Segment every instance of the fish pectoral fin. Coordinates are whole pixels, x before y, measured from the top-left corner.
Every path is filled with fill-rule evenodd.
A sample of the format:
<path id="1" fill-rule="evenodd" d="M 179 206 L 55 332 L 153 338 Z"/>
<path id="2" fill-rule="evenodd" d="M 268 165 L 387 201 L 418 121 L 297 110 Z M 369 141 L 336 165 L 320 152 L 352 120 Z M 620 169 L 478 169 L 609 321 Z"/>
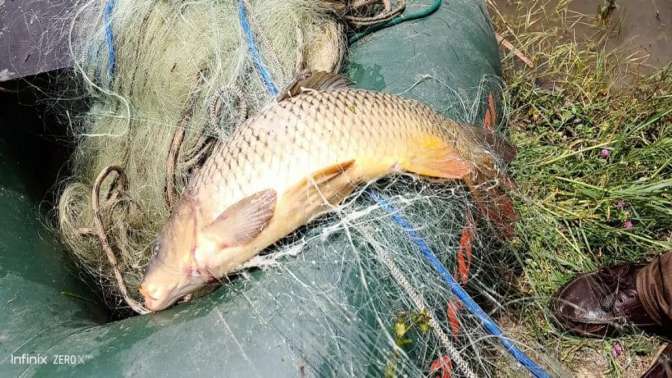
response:
<path id="1" fill-rule="evenodd" d="M 204 228 L 203 232 L 210 238 L 223 247 L 241 246 L 247 244 L 259 235 L 269 223 L 274 214 L 277 201 L 277 194 L 275 190 L 271 189 L 267 189 L 256 193 L 244 198 L 229 207 L 223 212 L 211 223 Z"/>
<path id="2" fill-rule="evenodd" d="M 350 174 L 354 165 L 355 160 L 351 160 L 324 168 L 301 180 L 300 182 L 288 189 L 282 199 L 282 202 L 292 205 L 292 213 L 296 216 L 313 216 L 331 207 L 335 207 L 353 191 L 356 186 L 354 179 Z"/>
<path id="3" fill-rule="evenodd" d="M 473 167 L 472 163 L 464 159 L 450 146 L 440 138 L 429 136 L 417 142 L 419 144 L 413 148 L 418 153 L 406 161 L 400 163 L 401 169 L 408 172 L 431 177 L 447 179 L 463 179 L 473 172 Z"/>
<path id="4" fill-rule="evenodd" d="M 345 77 L 339 74 L 332 73 L 321 71 L 317 71 L 313 72 L 309 71 L 303 71 L 286 87 L 282 90 L 276 99 L 279 102 L 291 97 L 297 96 L 306 90 L 331 91 L 348 88 L 351 86 L 351 82 Z"/>

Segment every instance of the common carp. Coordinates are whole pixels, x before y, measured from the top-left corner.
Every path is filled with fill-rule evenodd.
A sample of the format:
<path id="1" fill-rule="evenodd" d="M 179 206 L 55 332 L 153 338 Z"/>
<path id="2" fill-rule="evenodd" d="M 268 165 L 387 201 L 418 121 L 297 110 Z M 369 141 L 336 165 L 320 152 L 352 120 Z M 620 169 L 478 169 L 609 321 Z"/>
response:
<path id="1" fill-rule="evenodd" d="M 440 115 L 419 102 L 394 95 L 350 88 L 344 78 L 334 74 L 316 73 L 290 87 L 282 97 L 237 128 L 228 139 L 219 143 L 202 167 L 191 180 L 158 237 L 155 251 L 140 289 L 147 308 L 153 311 L 161 310 L 208 283 L 221 278 L 268 247 L 318 216 L 336 207 L 360 185 L 394 173 L 406 173 L 429 177 L 463 181 L 488 217 L 498 224 L 503 234 L 510 234 L 512 219 L 506 219 L 512 212 L 508 198 L 490 203 L 492 190 L 511 183 L 502 170 L 502 162 L 512 158 L 515 150 L 494 134 L 480 128 L 459 124 Z"/>

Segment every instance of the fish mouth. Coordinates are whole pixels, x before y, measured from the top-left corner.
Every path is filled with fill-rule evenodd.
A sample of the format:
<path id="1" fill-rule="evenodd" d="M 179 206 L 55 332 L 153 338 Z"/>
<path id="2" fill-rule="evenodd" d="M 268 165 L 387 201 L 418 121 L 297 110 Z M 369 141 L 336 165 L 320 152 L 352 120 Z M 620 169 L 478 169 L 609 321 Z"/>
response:
<path id="1" fill-rule="evenodd" d="M 161 291 L 159 295 L 154 292 L 151 292 L 143 286 L 140 287 L 139 291 L 143 296 L 144 300 L 144 304 L 147 309 L 151 311 L 159 311 L 167 308 L 177 301 L 181 297 L 175 294 L 178 285 L 176 285 L 165 291 Z"/>

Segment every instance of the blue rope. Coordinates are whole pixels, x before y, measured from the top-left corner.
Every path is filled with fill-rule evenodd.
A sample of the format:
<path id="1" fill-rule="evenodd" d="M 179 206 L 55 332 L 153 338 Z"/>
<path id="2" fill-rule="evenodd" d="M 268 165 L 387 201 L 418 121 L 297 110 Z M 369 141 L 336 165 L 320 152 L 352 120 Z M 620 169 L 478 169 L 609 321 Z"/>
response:
<path id="1" fill-rule="evenodd" d="M 103 19 L 105 27 L 105 37 L 108 50 L 108 76 L 111 81 L 115 73 L 116 63 L 116 54 L 114 42 L 114 36 L 111 23 L 111 19 L 112 13 L 116 4 L 116 0 L 108 0 L 105 4 L 103 12 Z"/>
<path id="2" fill-rule="evenodd" d="M 272 96 L 277 96 L 279 91 L 272 78 L 270 73 L 262 60 L 254 38 L 254 36 L 250 26 L 245 5 L 243 0 L 239 0 L 239 14 L 240 24 L 245 36 L 248 48 L 248 51 L 254 63 L 256 71 L 260 77 L 260 78 L 268 93 Z"/>
<path id="3" fill-rule="evenodd" d="M 370 196 L 387 212 L 391 215 L 393 220 L 406 232 L 409 237 L 419 248 L 425 258 L 439 274 L 445 282 L 470 312 L 480 319 L 481 323 L 490 334 L 496 337 L 509 353 L 537 378 L 545 378 L 550 377 L 547 373 L 509 340 L 495 323 L 458 283 L 434 254 L 424 240 L 414 229 L 408 221 L 400 215 L 393 205 L 380 195 L 374 192 L 369 192 Z M 239 13 L 241 26 L 246 36 L 249 51 L 257 71 L 270 95 L 276 96 L 278 92 L 276 85 L 272 81 L 270 74 L 262 61 L 254 40 L 254 36 L 250 28 L 243 0 L 239 2 Z"/>
<path id="4" fill-rule="evenodd" d="M 527 369 L 530 373 L 536 377 L 540 378 L 550 377 L 547 373 L 509 340 L 497 325 L 459 284 L 438 259 L 423 239 L 406 219 L 402 217 L 392 204 L 380 195 L 374 192 L 369 192 L 369 194 L 376 202 L 382 208 L 391 215 L 393 220 L 402 228 L 421 251 L 425 258 L 444 281 L 470 312 L 480 319 L 482 325 L 491 335 L 495 336 L 508 352 Z"/>

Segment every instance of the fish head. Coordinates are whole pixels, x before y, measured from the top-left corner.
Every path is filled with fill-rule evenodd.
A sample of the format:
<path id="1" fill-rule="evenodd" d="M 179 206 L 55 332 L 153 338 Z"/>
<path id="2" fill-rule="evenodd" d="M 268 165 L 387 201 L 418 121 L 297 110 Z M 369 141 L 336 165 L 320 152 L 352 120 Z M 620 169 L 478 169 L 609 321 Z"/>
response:
<path id="1" fill-rule="evenodd" d="M 224 210 L 209 223 L 201 225 L 199 213 L 199 203 L 188 195 L 183 196 L 166 224 L 159 235 L 155 250 L 140 288 L 147 308 L 151 311 L 157 311 L 167 308 L 181 298 L 227 274 L 250 257 L 249 252 L 255 250 L 255 245 L 250 243 L 264 230 L 273 215 L 277 193 L 273 190 L 264 190 L 244 198 Z"/>
<path id="2" fill-rule="evenodd" d="M 151 311 L 157 311 L 162 310 L 170 306 L 178 300 L 205 285 L 208 280 L 207 275 L 203 275 L 198 263 L 197 256 L 198 245 L 197 212 L 194 200 L 185 197 L 178 204 L 167 222 L 162 229 L 154 246 L 154 251 L 139 290 L 144 298 L 145 306 Z"/>

